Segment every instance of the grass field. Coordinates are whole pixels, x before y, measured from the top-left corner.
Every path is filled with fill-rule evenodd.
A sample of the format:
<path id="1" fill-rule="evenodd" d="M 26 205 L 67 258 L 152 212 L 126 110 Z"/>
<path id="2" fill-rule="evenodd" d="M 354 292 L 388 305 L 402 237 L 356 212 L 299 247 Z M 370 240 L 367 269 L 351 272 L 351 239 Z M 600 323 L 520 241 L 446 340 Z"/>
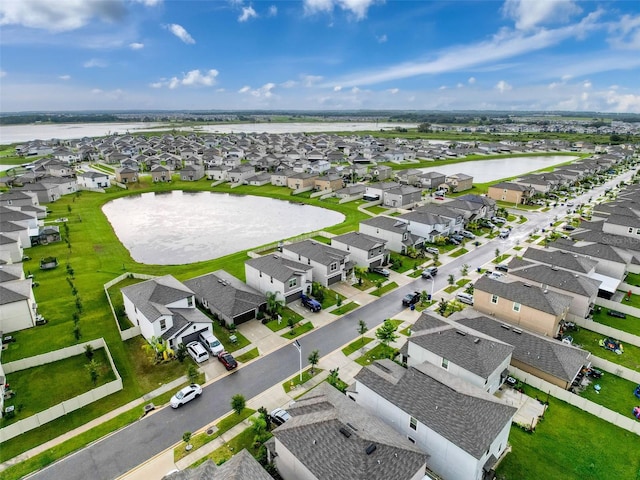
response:
<path id="1" fill-rule="evenodd" d="M 368 337 L 361 337 L 348 345 L 341 350 L 344 355 L 348 356 L 358 350 L 362 348 L 375 339 Z"/>

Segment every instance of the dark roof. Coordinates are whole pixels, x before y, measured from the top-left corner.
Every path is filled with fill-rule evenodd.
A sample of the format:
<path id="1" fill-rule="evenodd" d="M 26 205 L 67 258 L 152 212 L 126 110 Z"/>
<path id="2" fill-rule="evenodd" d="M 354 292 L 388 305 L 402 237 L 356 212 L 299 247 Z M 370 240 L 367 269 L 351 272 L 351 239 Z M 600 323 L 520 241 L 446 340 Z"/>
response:
<path id="1" fill-rule="evenodd" d="M 423 311 L 419 318 L 416 321 L 411 329 L 414 333 L 421 330 L 426 330 L 447 325 L 449 324 L 437 316 L 429 312 Z"/>
<path id="2" fill-rule="evenodd" d="M 380 360 L 362 369 L 356 376 L 355 379 L 423 424 L 477 459 L 481 458 L 496 438 L 511 421 L 517 409 L 504 403 L 484 390 L 478 388 L 440 368 L 427 363 L 406 369 L 389 360 Z"/>
<path id="3" fill-rule="evenodd" d="M 278 254 L 279 255 L 267 255 L 255 258 L 245 261 L 245 264 L 250 266 L 282 282 L 287 281 L 295 275 L 301 275 L 313 268 L 311 265 L 304 264 L 284 257 Z"/>
<path id="4" fill-rule="evenodd" d="M 592 271 L 596 267 L 598 262 L 583 255 L 571 254 L 565 251 L 528 247 L 522 256 L 526 259 L 545 264 L 549 266 L 555 266 L 564 269 L 586 274 Z"/>
<path id="5" fill-rule="evenodd" d="M 171 313 L 172 312 L 165 306 L 193 295 L 195 293 L 169 274 L 164 276 L 152 279 L 122 288 L 121 291 L 123 295 L 127 296 L 149 321 L 154 321 L 162 315 Z"/>
<path id="6" fill-rule="evenodd" d="M 396 218 L 388 217 L 381 215 L 363 221 L 360 223 L 370 226 L 381 229 L 387 231 L 395 231 L 399 233 L 403 233 L 407 231 L 407 222 L 401 221 Z"/>
<path id="7" fill-rule="evenodd" d="M 532 282 L 550 286 L 573 294 L 591 297 L 597 294 L 600 281 L 564 270 L 551 267 L 546 265 L 539 264 L 516 270 L 511 270 L 510 275 L 517 277 L 525 282 Z"/>
<path id="8" fill-rule="evenodd" d="M 350 232 L 345 234 L 338 236 L 332 238 L 332 245 L 334 240 L 345 244 L 355 248 L 368 251 L 380 247 L 384 247 L 388 241 L 358 232 Z"/>
<path id="9" fill-rule="evenodd" d="M 549 244 L 550 247 L 583 255 L 597 259 L 611 261 L 617 263 L 626 263 L 625 259 L 621 257 L 619 253 L 615 250 L 614 246 L 625 248 L 626 244 L 610 245 L 595 243 L 574 242 L 569 240 L 559 239 L 554 242 Z M 608 237 L 609 234 L 599 235 L 603 237 Z M 626 238 L 628 237 L 621 236 L 618 238 Z"/>
<path id="10" fill-rule="evenodd" d="M 272 480 L 272 478 L 254 457 L 245 449 L 243 449 L 228 460 L 218 466 L 210 459 L 196 467 L 183 470 L 163 477 L 163 480 Z"/>
<path id="11" fill-rule="evenodd" d="M 480 316 L 473 318 L 457 318 L 455 314 L 452 318 L 462 325 L 478 331 L 514 346 L 512 359 L 523 363 L 570 383 L 585 364 L 589 363 L 590 352 L 563 343 L 551 338 L 539 335 L 508 325 L 485 316 Z"/>
<path id="12" fill-rule="evenodd" d="M 339 262 L 345 259 L 349 255 L 348 253 L 322 243 L 311 240 L 306 240 L 283 246 L 283 252 L 287 251 L 300 256 L 327 266 L 334 262 Z"/>
<path id="13" fill-rule="evenodd" d="M 423 471 L 428 456 L 384 422 L 368 412 L 324 381 L 297 401 L 287 409 L 292 418 L 273 431 L 274 436 L 288 450 L 318 479 L 347 480 L 408 480 L 414 478 L 419 471 Z M 347 432 L 348 436 L 340 431 Z"/>
<path id="14" fill-rule="evenodd" d="M 543 290 L 539 287 L 520 281 L 502 281 L 483 276 L 477 280 L 474 285 L 474 289 L 492 294 L 534 309 L 557 316 L 562 314 L 570 305 L 572 300 L 571 296 L 558 293 L 553 291 Z M 521 271 L 519 270 L 513 275 Z"/>

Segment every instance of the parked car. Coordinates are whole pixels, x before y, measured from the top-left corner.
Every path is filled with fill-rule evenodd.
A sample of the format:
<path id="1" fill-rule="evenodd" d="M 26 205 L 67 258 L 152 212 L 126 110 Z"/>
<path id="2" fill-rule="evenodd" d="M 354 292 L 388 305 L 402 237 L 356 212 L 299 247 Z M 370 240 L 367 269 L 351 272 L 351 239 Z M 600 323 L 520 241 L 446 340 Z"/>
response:
<path id="1" fill-rule="evenodd" d="M 470 239 L 474 239 L 476 235 L 469 231 L 463 230 L 463 231 L 459 233 L 464 237 Z"/>
<path id="2" fill-rule="evenodd" d="M 607 313 L 610 316 L 618 318 L 626 319 L 626 314 L 622 312 L 614 310 L 608 310 Z"/>
<path id="3" fill-rule="evenodd" d="M 435 198 L 435 200 L 444 200 L 444 197 L 442 196 L 437 196 L 433 198 Z"/>
<path id="4" fill-rule="evenodd" d="M 495 272 L 486 272 L 486 274 L 485 274 L 488 278 L 495 279 L 495 280 L 500 279 L 504 276 L 502 273 L 497 272 L 493 271 Z"/>
<path id="5" fill-rule="evenodd" d="M 440 253 L 438 248 L 434 247 L 427 247 L 424 249 L 427 253 L 434 254 L 438 254 Z"/>
<path id="6" fill-rule="evenodd" d="M 313 312 L 318 312 L 322 309 L 321 303 L 311 297 L 308 296 L 303 294 L 301 298 L 302 305 L 308 309 Z"/>
<path id="7" fill-rule="evenodd" d="M 504 239 L 508 238 L 510 234 L 510 230 L 506 229 L 502 229 L 499 234 L 499 238 Z"/>
<path id="8" fill-rule="evenodd" d="M 194 399 L 199 397 L 202 393 L 202 387 L 199 385 L 194 383 L 184 387 L 171 397 L 170 402 L 171 407 L 175 409 Z"/>
<path id="9" fill-rule="evenodd" d="M 454 245 L 460 245 L 461 243 L 460 241 L 455 238 L 451 237 L 449 237 L 448 240 L 448 242 Z"/>
<path id="10" fill-rule="evenodd" d="M 219 353 L 224 350 L 224 348 L 220 341 L 209 331 L 205 330 L 199 334 L 199 340 L 213 355 L 217 355 Z"/>
<path id="11" fill-rule="evenodd" d="M 390 272 L 388 269 L 381 267 L 374 267 L 370 270 L 373 272 L 381 275 L 385 277 L 389 277 L 390 276 Z"/>
<path id="12" fill-rule="evenodd" d="M 508 266 L 504 264 L 498 264 L 500 265 L 496 265 L 494 269 L 497 271 L 506 272 L 504 273 L 508 272 Z"/>
<path id="13" fill-rule="evenodd" d="M 206 349 L 202 345 L 202 344 L 197 341 L 189 342 L 186 347 L 189 354 L 196 363 L 201 363 L 208 360 L 210 358 L 209 354 Z"/>
<path id="14" fill-rule="evenodd" d="M 456 295 L 456 300 L 469 305 L 473 305 L 473 295 L 467 293 L 461 292 Z"/>
<path id="15" fill-rule="evenodd" d="M 495 216 L 491 218 L 492 223 L 501 224 L 508 222 L 506 221 L 508 220 L 503 217 L 502 217 Z"/>
<path id="16" fill-rule="evenodd" d="M 563 229 L 566 231 L 572 231 L 576 229 L 576 227 L 572 225 L 568 224 L 563 227 Z"/>
<path id="17" fill-rule="evenodd" d="M 438 268 L 434 266 L 430 267 L 428 267 L 423 270 L 421 274 L 422 278 L 428 278 L 436 276 L 438 272 Z"/>
<path id="18" fill-rule="evenodd" d="M 402 300 L 402 305 L 406 307 L 409 306 L 414 305 L 419 302 L 420 298 L 420 292 L 416 291 L 415 292 L 407 294 Z"/>
<path id="19" fill-rule="evenodd" d="M 291 418 L 290 414 L 285 410 L 281 408 L 277 408 L 270 412 L 271 421 L 277 426 L 281 425 Z"/>
<path id="20" fill-rule="evenodd" d="M 464 240 L 464 236 L 463 236 L 459 234 L 453 234 L 449 237 L 452 238 L 460 242 L 462 242 Z"/>
<path id="21" fill-rule="evenodd" d="M 237 366 L 237 362 L 233 356 L 229 353 L 225 351 L 222 351 L 222 352 L 218 354 L 218 360 L 225 366 L 226 370 L 231 370 L 236 368 Z"/>
<path id="22" fill-rule="evenodd" d="M 480 226 L 488 228 L 495 228 L 496 226 L 495 224 L 488 220 L 485 219 L 480 221 Z"/>

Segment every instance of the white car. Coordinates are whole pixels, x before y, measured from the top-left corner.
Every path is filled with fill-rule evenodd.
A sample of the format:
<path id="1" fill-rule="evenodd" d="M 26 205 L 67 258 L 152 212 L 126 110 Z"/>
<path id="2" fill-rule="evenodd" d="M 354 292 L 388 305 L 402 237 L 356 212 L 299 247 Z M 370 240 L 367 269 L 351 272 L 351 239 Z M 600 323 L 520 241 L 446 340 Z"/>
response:
<path id="1" fill-rule="evenodd" d="M 285 410 L 281 408 L 275 408 L 270 414 L 270 416 L 274 424 L 279 425 L 277 426 L 281 425 L 291 418 L 290 414 Z"/>
<path id="2" fill-rule="evenodd" d="M 190 384 L 177 392 L 176 394 L 171 397 L 170 402 L 171 407 L 175 409 L 201 395 L 203 390 L 201 386 L 197 384 Z"/>
<path id="3" fill-rule="evenodd" d="M 194 341 L 187 344 L 187 351 L 192 358 L 196 363 L 201 363 L 210 359 L 209 354 L 206 349 L 202 345 L 202 344 L 196 341 Z"/>

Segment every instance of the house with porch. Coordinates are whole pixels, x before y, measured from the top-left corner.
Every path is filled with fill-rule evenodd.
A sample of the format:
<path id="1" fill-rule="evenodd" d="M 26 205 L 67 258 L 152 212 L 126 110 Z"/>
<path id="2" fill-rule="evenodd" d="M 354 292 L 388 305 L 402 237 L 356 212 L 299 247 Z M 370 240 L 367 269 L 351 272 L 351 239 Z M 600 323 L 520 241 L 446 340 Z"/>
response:
<path id="1" fill-rule="evenodd" d="M 138 183 L 138 173 L 137 171 L 127 167 L 121 167 L 115 169 L 115 178 L 117 182 L 125 184 L 132 183 Z"/>
<path id="2" fill-rule="evenodd" d="M 368 235 L 361 232 L 350 232 L 331 239 L 331 246 L 349 253 L 351 262 L 361 267 L 369 269 L 387 264 L 389 260 L 389 251 L 385 248 L 386 240 Z"/>
<path id="3" fill-rule="evenodd" d="M 409 230 L 409 222 L 399 217 L 389 217 L 380 215 L 360 222 L 359 227 L 360 232 L 386 241 L 386 247 L 391 251 L 405 254 L 409 248 L 418 248 L 422 246 L 426 240 L 420 235 Z"/>
<path id="4" fill-rule="evenodd" d="M 446 176 L 444 184 L 438 186 L 454 193 L 469 190 L 473 187 L 473 177 L 469 175 L 462 173 L 455 174 Z"/>
<path id="5" fill-rule="evenodd" d="M 350 253 L 313 240 L 305 240 L 303 241 L 290 244 L 285 244 L 282 248 L 282 255 L 287 258 L 311 266 L 313 271 L 313 281 L 317 282 L 326 287 L 338 282 L 345 280 L 347 273 L 351 270 L 353 265 L 350 261 Z"/>
<path id="6" fill-rule="evenodd" d="M 187 164 L 180 172 L 180 179 L 184 181 L 195 181 L 199 180 L 205 176 L 204 166 L 200 164 Z"/>
<path id="7" fill-rule="evenodd" d="M 313 269 L 311 265 L 289 259 L 280 254 L 271 254 L 250 259 L 245 261 L 245 276 L 247 285 L 265 295 L 269 293 L 276 293 L 278 299 L 289 303 L 300 298 L 302 294 L 307 293 L 311 288 L 313 280 Z"/>

